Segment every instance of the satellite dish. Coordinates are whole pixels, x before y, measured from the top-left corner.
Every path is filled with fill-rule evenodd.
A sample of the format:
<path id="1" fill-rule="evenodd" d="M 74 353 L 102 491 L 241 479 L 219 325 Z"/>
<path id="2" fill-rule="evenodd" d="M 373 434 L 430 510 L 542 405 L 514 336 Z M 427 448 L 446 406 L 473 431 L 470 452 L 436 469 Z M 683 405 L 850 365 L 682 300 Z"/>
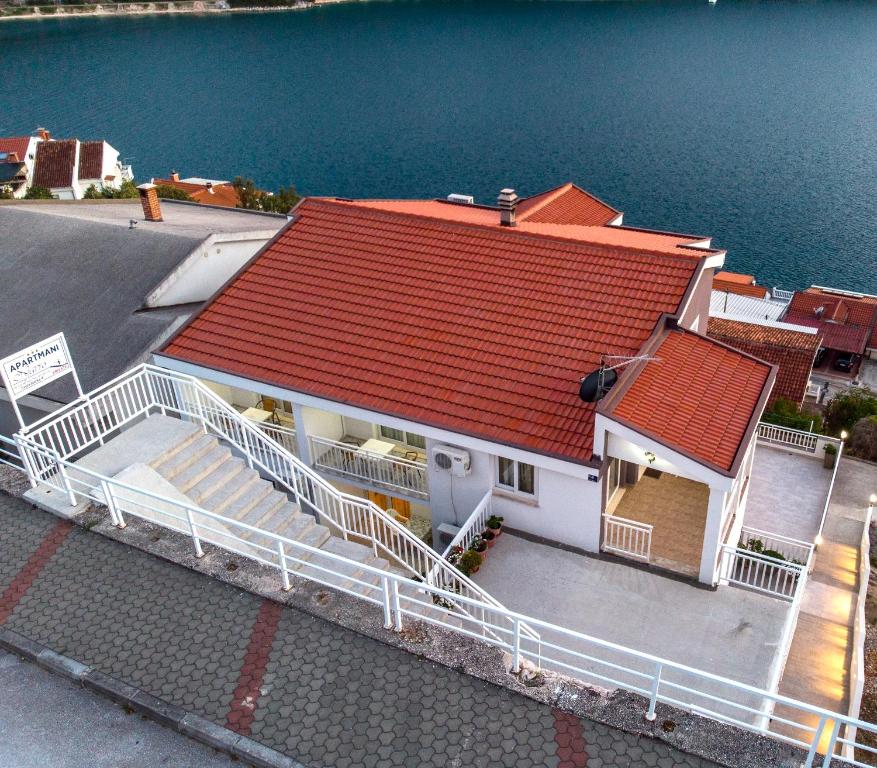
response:
<path id="1" fill-rule="evenodd" d="M 601 399 L 611 388 L 617 381 L 617 374 L 615 370 L 601 367 L 587 375 L 581 382 L 580 386 L 579 395 L 582 400 L 586 402 L 595 402 Z"/>

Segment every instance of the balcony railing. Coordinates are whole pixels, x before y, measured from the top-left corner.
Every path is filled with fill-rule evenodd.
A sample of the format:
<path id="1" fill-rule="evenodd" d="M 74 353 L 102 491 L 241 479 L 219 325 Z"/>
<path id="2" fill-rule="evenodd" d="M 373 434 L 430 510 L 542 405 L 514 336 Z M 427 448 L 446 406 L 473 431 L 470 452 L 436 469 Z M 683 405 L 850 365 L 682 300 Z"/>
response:
<path id="1" fill-rule="evenodd" d="M 389 455 L 371 452 L 354 445 L 316 436 L 308 436 L 313 466 L 320 470 L 343 476 L 390 491 L 417 498 L 425 499 L 429 497 L 427 481 L 427 463 Z"/>
<path id="2" fill-rule="evenodd" d="M 268 422 L 259 422 L 248 420 L 254 426 L 273 440 L 278 443 L 295 456 L 299 456 L 295 430 L 289 427 Z"/>
<path id="3" fill-rule="evenodd" d="M 622 518 L 612 515 L 604 515 L 604 535 L 603 550 L 644 561 L 649 563 L 651 540 L 653 526 L 635 521 Z"/>

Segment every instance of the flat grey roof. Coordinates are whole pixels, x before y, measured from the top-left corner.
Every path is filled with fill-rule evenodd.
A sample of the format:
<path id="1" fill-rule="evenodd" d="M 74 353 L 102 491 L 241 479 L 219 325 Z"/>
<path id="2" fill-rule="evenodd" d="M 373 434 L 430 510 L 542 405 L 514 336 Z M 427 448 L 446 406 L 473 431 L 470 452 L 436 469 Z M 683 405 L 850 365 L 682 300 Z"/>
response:
<path id="1" fill-rule="evenodd" d="M 0 358 L 63 330 L 84 389 L 90 390 L 144 359 L 156 342 L 187 318 L 196 307 L 190 306 L 155 312 L 139 312 L 148 293 L 204 239 L 204 232 L 179 228 L 175 233 L 150 227 L 142 222 L 132 230 L 113 221 L 70 215 L 52 215 L 42 206 L 0 205 L 0 283 L 3 287 L 3 300 L 0 304 Z M 65 378 L 36 391 L 34 395 L 62 402 L 76 398 L 71 376 Z M 105 206 L 118 212 L 126 206 Z M 82 209 L 105 209 L 99 205 Z"/>
<path id="2" fill-rule="evenodd" d="M 162 233 L 202 239 L 213 233 L 222 233 L 277 230 L 286 222 L 286 215 L 210 206 L 171 200 L 160 200 L 163 222 L 145 222 L 139 199 L 120 199 L 116 200 L 82 201 L 11 201 L 0 204 L 0 209 L 25 209 L 48 215 L 128 228 L 132 219 L 137 221 L 136 228 Z"/>

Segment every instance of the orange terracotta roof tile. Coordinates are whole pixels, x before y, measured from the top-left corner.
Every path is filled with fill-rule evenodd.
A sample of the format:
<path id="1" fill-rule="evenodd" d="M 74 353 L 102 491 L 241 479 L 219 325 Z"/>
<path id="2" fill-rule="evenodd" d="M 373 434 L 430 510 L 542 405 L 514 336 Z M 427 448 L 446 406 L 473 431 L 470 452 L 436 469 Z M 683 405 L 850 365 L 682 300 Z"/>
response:
<path id="1" fill-rule="evenodd" d="M 5 153 L 9 155 L 15 154 L 17 157 L 17 162 L 24 162 L 31 137 L 26 136 L 24 137 L 12 137 L 0 138 L 0 153 Z"/>
<path id="2" fill-rule="evenodd" d="M 584 190 L 571 183 L 567 183 L 562 186 L 522 200 L 517 206 L 517 217 L 519 221 L 527 221 L 537 223 L 568 224 L 590 226 L 601 226 L 609 224 L 619 216 L 620 212 Z"/>
<path id="3" fill-rule="evenodd" d="M 822 334 L 818 332 L 814 334 L 733 320 L 711 317 L 708 326 L 708 335 L 733 347 L 777 366 L 776 382 L 771 393 L 770 403 L 781 397 L 799 403 L 803 401 L 816 353 L 822 342 Z"/>
<path id="4" fill-rule="evenodd" d="M 193 201 L 198 203 L 223 207 L 237 207 L 240 202 L 237 192 L 232 184 L 214 184 L 209 187 L 205 184 L 200 184 L 169 179 L 162 179 L 154 178 L 152 183 L 163 186 L 171 187 L 187 193 Z"/>
<path id="5" fill-rule="evenodd" d="M 770 365 L 706 337 L 685 330 L 675 329 L 667 332 L 652 352 L 659 360 L 645 363 L 632 373 L 632 381 L 607 408 L 608 414 L 670 447 L 724 472 L 731 471 L 752 422 L 760 417 L 767 389 L 772 385 L 772 369 Z"/>
<path id="6" fill-rule="evenodd" d="M 578 399 L 579 378 L 595 369 L 602 354 L 633 355 L 650 336 L 662 313 L 675 313 L 702 263 L 689 257 L 537 236 L 515 229 L 467 224 L 392 212 L 325 199 L 306 199 L 295 209 L 292 223 L 161 350 L 161 354 L 322 398 L 582 463 L 592 458 L 595 407 Z"/>
<path id="7" fill-rule="evenodd" d="M 712 288 L 714 290 L 763 299 L 769 295 L 768 290 L 762 286 L 756 285 L 754 276 L 723 271 L 719 271 L 714 275 Z"/>

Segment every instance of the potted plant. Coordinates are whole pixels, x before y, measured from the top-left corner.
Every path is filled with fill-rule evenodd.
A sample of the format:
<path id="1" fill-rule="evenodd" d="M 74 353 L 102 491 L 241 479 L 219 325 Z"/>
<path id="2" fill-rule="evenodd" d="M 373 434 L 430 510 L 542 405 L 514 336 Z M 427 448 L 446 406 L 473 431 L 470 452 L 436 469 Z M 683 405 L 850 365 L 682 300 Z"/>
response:
<path id="1" fill-rule="evenodd" d="M 470 549 L 462 554 L 459 566 L 459 570 L 465 575 L 474 575 L 479 569 L 482 563 L 482 556 L 477 552 Z"/>
<path id="2" fill-rule="evenodd" d="M 824 467 L 828 469 L 833 469 L 837 459 L 837 449 L 835 445 L 831 443 L 825 444 L 824 453 Z"/>
<path id="3" fill-rule="evenodd" d="M 495 515 L 491 515 L 487 520 L 486 527 L 493 532 L 495 538 L 497 537 L 502 533 L 503 517 Z"/>
<path id="4" fill-rule="evenodd" d="M 486 551 L 488 545 L 480 535 L 476 535 L 473 539 L 469 547 L 470 550 L 479 553 Z"/>
<path id="5" fill-rule="evenodd" d="M 448 562 L 455 566 L 459 566 L 464 551 L 461 546 L 454 546 L 447 558 Z"/>
<path id="6" fill-rule="evenodd" d="M 488 548 L 492 547 L 495 542 L 495 534 L 489 529 L 485 529 L 480 535 L 481 539 L 485 542 Z"/>

